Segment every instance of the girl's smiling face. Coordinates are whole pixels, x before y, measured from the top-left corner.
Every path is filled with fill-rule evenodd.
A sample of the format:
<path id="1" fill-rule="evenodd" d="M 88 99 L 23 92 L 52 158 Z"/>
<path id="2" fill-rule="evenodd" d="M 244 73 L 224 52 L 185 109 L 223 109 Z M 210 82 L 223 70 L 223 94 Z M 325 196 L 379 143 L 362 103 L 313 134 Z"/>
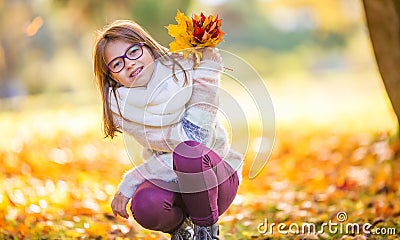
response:
<path id="1" fill-rule="evenodd" d="M 125 87 L 146 87 L 151 78 L 154 71 L 154 58 L 148 47 L 142 44 L 143 53 L 138 59 L 132 60 L 125 56 L 130 53 L 128 52 L 133 44 L 126 41 L 119 40 L 115 40 L 108 43 L 105 49 L 105 61 L 110 68 L 110 62 L 119 57 L 122 57 L 119 64 L 125 65 L 122 70 L 116 73 L 110 71 L 111 76 L 115 81 L 119 83 Z M 141 51 L 139 46 L 137 51 Z"/>

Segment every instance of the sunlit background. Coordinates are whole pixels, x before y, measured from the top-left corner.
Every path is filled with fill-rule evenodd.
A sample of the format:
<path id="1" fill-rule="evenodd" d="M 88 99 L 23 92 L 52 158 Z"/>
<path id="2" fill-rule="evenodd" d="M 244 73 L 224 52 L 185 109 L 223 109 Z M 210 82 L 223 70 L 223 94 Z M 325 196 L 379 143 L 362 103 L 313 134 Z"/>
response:
<path id="1" fill-rule="evenodd" d="M 254 180 L 245 179 L 232 208 L 220 219 L 225 239 L 238 239 L 257 238 L 257 224 L 269 217 L 277 221 L 326 220 L 336 211 L 345 210 L 355 220 L 370 219 L 400 211 L 400 205 L 394 194 L 389 200 L 380 198 L 379 192 L 391 188 L 398 177 L 391 162 L 393 155 L 389 145 L 390 136 L 396 129 L 396 121 L 374 59 L 361 1 L 357 0 L 165 0 L 70 1 L 66 0 L 0 0 L 0 206 L 0 237 L 15 236 L 22 238 L 61 238 L 82 237 L 164 239 L 164 235 L 142 229 L 131 219 L 126 221 L 112 216 L 109 204 L 122 174 L 132 166 L 126 153 L 122 139 L 103 139 L 101 120 L 101 101 L 92 71 L 92 49 L 96 31 L 116 19 L 133 19 L 143 26 L 157 40 L 166 47 L 173 40 L 167 33 L 166 25 L 175 23 L 174 17 L 178 9 L 187 14 L 196 13 L 217 14 L 223 19 L 224 41 L 218 47 L 238 55 L 254 67 L 265 81 L 274 105 L 277 128 L 275 147 L 269 163 L 261 175 Z M 353 196 L 357 192 L 365 192 L 364 196 Z M 342 199 L 350 195 L 351 199 L 347 202 Z M 250 159 L 256 148 L 246 156 Z M 253 139 L 252 144 L 257 145 L 258 139 Z M 390 211 L 383 208 L 391 205 Z"/>

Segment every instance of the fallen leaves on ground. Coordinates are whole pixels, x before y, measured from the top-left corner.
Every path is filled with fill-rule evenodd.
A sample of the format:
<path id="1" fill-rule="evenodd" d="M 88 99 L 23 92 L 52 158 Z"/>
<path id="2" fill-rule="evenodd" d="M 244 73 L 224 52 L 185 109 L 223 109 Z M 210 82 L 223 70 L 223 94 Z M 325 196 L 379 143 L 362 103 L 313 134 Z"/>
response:
<path id="1" fill-rule="evenodd" d="M 394 239 L 395 235 L 374 235 L 363 232 L 351 234 L 325 231 L 320 233 L 283 235 L 277 232 L 262 234 L 266 223 L 285 223 L 288 227 L 292 224 L 313 223 L 318 227 L 327 222 L 344 223 L 371 224 L 374 229 L 395 229 L 396 233 L 400 233 L 400 197 L 399 184 L 400 180 L 398 142 L 392 142 L 388 133 L 375 131 L 357 132 L 338 132 L 325 128 L 310 128 L 304 131 L 288 126 L 282 126 L 278 129 L 276 142 L 271 158 L 262 173 L 253 180 L 249 180 L 246 175 L 250 164 L 245 165 L 244 179 L 233 205 L 220 219 L 221 231 L 223 239 Z M 0 117 L 3 133 L 8 137 L 0 142 L 0 157 L 2 161 L 0 168 L 0 239 L 65 239 L 78 238 L 101 239 L 166 239 L 166 235 L 141 228 L 131 218 L 127 220 L 113 216 L 109 205 L 123 172 L 132 166 L 127 157 L 121 139 L 115 141 L 103 140 L 100 126 L 89 122 L 86 126 L 83 119 L 94 119 L 91 111 L 74 117 L 84 126 L 78 130 L 64 127 L 65 115 L 52 112 L 45 116 L 34 114 L 11 113 Z M 342 222 L 336 218 L 341 211 L 348 217 Z"/>

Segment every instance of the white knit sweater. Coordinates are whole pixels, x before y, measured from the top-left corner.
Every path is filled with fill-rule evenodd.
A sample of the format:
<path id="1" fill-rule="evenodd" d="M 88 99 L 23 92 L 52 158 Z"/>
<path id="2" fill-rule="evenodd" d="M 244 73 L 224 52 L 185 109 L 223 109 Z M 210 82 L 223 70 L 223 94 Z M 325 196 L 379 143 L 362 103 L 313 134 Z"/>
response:
<path id="1" fill-rule="evenodd" d="M 180 115 L 177 121 L 172 121 L 161 126 L 151 126 L 139 121 L 127 121 L 122 119 L 114 107 L 114 119 L 119 128 L 124 132 L 132 136 L 144 147 L 142 154 L 144 163 L 132 169 L 125 173 L 119 187 L 119 191 L 126 197 L 131 198 L 139 185 L 148 179 L 157 179 L 169 182 L 177 182 L 177 176 L 173 170 L 172 151 L 181 142 L 187 140 L 194 140 L 203 144 L 212 149 L 237 172 L 240 182 L 242 178 L 243 155 L 231 149 L 228 140 L 228 136 L 226 131 L 221 123 L 216 117 L 218 109 L 218 98 L 221 64 L 210 60 L 205 60 L 195 69 L 191 68 L 187 69 L 187 62 L 182 62 L 189 78 L 189 85 L 193 84 L 190 100 L 185 105 L 184 113 Z M 155 67 L 153 76 L 158 76 L 160 71 L 165 71 L 165 66 L 159 62 Z M 120 106 L 124 104 L 122 99 L 118 99 Z M 129 111 L 129 106 L 125 106 L 124 112 Z M 149 81 L 158 81 L 161 79 L 153 78 Z M 125 119 L 127 118 L 123 112 Z"/>

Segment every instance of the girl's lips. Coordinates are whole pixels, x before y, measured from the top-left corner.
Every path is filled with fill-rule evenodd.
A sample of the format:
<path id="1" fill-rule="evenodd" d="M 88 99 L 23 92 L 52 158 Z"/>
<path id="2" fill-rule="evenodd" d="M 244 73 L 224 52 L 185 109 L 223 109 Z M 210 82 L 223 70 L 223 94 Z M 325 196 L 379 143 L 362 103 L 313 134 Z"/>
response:
<path id="1" fill-rule="evenodd" d="M 142 72 L 143 68 L 144 67 L 140 67 L 138 68 L 129 75 L 130 78 L 135 78 Z"/>

